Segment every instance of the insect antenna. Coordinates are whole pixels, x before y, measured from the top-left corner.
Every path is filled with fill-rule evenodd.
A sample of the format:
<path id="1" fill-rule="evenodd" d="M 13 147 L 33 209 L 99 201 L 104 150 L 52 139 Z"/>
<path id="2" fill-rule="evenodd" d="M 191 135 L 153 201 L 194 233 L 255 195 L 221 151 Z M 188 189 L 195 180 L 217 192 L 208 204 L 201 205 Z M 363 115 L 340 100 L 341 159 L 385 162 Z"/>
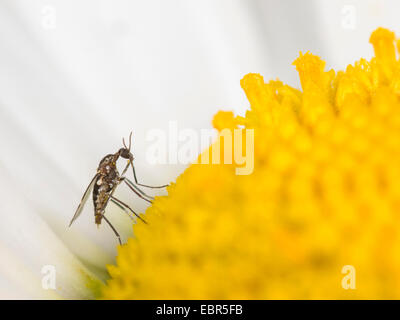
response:
<path id="1" fill-rule="evenodd" d="M 129 139 L 129 149 L 127 146 L 125 142 L 124 138 L 122 138 L 124 147 L 130 151 L 131 147 L 131 144 L 132 132 L 130 132 Z"/>
<path id="2" fill-rule="evenodd" d="M 123 139 L 122 137 L 123 144 L 126 150 L 127 149 L 128 149 L 125 143 L 124 137 Z"/>

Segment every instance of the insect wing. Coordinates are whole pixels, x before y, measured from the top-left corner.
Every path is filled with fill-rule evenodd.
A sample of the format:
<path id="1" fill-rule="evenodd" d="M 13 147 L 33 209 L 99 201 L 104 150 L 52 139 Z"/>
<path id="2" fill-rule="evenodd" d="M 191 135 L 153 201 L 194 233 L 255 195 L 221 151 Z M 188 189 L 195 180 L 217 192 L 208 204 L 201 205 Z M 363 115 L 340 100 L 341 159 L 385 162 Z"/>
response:
<path id="1" fill-rule="evenodd" d="M 74 221 L 79 217 L 88 198 L 93 188 L 94 184 L 98 177 L 98 174 L 96 174 L 91 181 L 86 190 L 76 211 L 69 225 L 70 227 Z"/>

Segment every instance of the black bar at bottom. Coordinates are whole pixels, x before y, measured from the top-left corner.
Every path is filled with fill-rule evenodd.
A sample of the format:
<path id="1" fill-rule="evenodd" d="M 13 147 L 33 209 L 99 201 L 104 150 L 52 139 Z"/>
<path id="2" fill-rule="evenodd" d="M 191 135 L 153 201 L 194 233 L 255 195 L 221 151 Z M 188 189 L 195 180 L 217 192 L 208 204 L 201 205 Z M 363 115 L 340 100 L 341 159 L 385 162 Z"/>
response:
<path id="1" fill-rule="evenodd" d="M 34 313 L 43 316 L 50 316 L 53 320 L 61 315 L 69 319 L 82 319 L 82 317 L 95 317 L 100 316 L 104 319 L 116 320 L 129 319 L 245 319 L 279 319 L 284 316 L 293 315 L 297 317 L 301 315 L 323 319 L 327 316 L 341 318 L 356 315 L 358 320 L 362 314 L 377 311 L 382 317 L 384 313 L 396 314 L 400 306 L 400 301 L 340 301 L 294 300 L 290 301 L 274 300 L 160 300 L 108 301 L 33 301 L 8 301 L 0 301 L 0 307 L 3 314 L 9 314 L 13 317 L 26 313 L 31 317 Z"/>

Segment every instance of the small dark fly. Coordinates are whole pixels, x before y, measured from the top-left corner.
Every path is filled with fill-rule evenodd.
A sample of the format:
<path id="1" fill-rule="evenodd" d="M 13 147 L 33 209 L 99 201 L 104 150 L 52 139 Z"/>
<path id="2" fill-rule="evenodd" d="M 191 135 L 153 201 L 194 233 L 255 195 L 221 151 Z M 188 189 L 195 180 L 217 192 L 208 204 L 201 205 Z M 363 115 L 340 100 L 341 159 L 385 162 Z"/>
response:
<path id="1" fill-rule="evenodd" d="M 123 138 L 122 140 L 124 148 L 119 149 L 116 153 L 107 155 L 100 161 L 97 172 L 90 182 L 72 219 L 69 226 L 79 217 L 88 198 L 92 191 L 92 195 L 94 207 L 95 224 L 100 225 L 103 219 L 111 228 L 117 237 L 120 244 L 122 244 L 120 236 L 115 228 L 105 216 L 105 209 L 110 201 L 116 205 L 126 213 L 133 220 L 132 214 L 145 223 L 147 222 L 142 218 L 128 205 L 113 195 L 118 185 L 123 182 L 139 197 L 150 203 L 154 198 L 148 195 L 139 188 L 139 186 L 149 188 L 164 188 L 168 185 L 156 186 L 152 186 L 139 183 L 136 176 L 135 168 L 133 164 L 134 157 L 131 152 L 131 145 L 132 131 L 129 137 L 129 146 L 128 148 Z M 119 174 L 116 164 L 120 157 L 128 160 L 127 164 L 121 174 Z M 125 175 L 129 167 L 131 166 L 135 183 L 128 179 Z"/>

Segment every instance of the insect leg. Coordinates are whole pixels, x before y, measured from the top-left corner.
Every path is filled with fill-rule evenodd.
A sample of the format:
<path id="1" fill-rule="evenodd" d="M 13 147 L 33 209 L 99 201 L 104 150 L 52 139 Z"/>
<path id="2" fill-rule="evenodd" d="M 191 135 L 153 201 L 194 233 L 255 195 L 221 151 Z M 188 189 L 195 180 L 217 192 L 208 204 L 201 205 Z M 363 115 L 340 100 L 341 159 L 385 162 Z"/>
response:
<path id="1" fill-rule="evenodd" d="M 139 183 L 138 182 L 136 175 L 135 169 L 132 161 L 129 161 L 132 167 L 135 183 L 140 186 L 151 188 L 164 188 L 168 186 L 169 185 L 155 186 L 151 186 Z"/>
<path id="2" fill-rule="evenodd" d="M 124 179 L 126 178 L 121 179 L 126 183 L 129 188 L 138 196 L 144 200 L 150 203 L 152 203 L 152 202 L 144 197 L 134 188 Z"/>
<path id="3" fill-rule="evenodd" d="M 138 187 L 130 180 L 126 177 L 123 178 L 126 179 L 127 183 L 128 183 L 137 191 L 144 196 L 152 200 L 154 200 L 154 197 L 148 195 Z"/>
<path id="4" fill-rule="evenodd" d="M 134 220 L 133 216 L 131 214 L 127 209 L 127 208 L 122 205 L 118 202 L 112 198 L 109 200 L 116 205 L 128 215 L 131 220 Z"/>
<path id="5" fill-rule="evenodd" d="M 121 174 L 121 176 L 122 178 L 125 174 L 130 165 L 131 160 L 128 160 L 128 162 Z"/>
<path id="6" fill-rule="evenodd" d="M 111 196 L 110 199 L 112 202 L 116 204 L 120 207 L 124 207 L 124 211 L 126 212 L 125 208 L 126 209 L 129 209 L 136 217 L 146 224 L 147 224 L 147 222 L 137 214 L 134 210 L 130 208 L 131 207 L 122 201 L 118 199 L 113 196 Z"/>
<path id="7" fill-rule="evenodd" d="M 125 208 L 116 201 L 112 199 L 109 200 L 116 205 L 122 210 L 124 210 L 124 212 L 126 212 L 129 217 L 129 218 L 133 220 L 133 218 L 130 213 L 125 210 Z"/>
<path id="8" fill-rule="evenodd" d="M 103 218 L 106 222 L 111 228 L 113 230 L 119 241 L 120 245 L 122 245 L 121 239 L 119 234 L 112 224 L 111 223 L 103 214 L 102 216 Z"/>

